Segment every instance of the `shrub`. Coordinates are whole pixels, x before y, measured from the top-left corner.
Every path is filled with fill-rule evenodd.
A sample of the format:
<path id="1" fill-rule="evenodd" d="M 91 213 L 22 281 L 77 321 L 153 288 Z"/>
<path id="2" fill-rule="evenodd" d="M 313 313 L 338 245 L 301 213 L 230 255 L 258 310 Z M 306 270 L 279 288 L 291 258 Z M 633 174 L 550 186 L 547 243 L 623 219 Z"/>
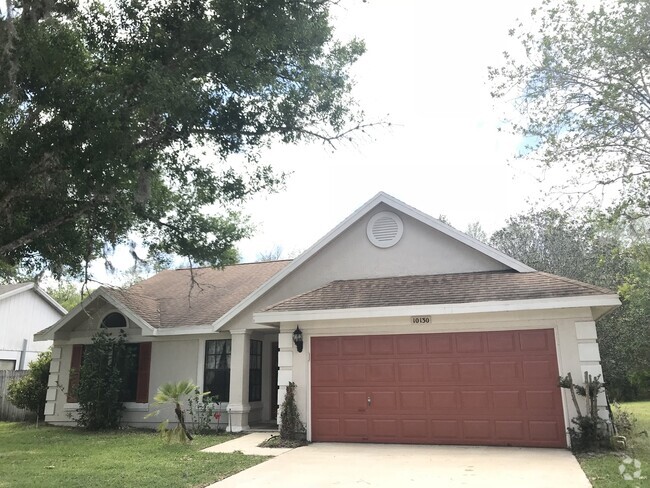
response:
<path id="1" fill-rule="evenodd" d="M 119 427 L 124 407 L 120 399 L 122 391 L 122 374 L 125 369 L 131 367 L 132 360 L 127 349 L 123 331 L 117 337 L 110 335 L 106 330 L 100 330 L 92 339 L 92 345 L 84 349 L 83 361 L 80 369 L 79 382 L 75 392 L 79 404 L 77 424 L 90 430 L 111 429 Z"/>
<path id="2" fill-rule="evenodd" d="M 306 430 L 304 425 L 300 418 L 299 412 L 295 400 L 295 393 L 296 385 L 294 382 L 290 382 L 286 388 L 286 395 L 281 410 L 281 418 L 280 435 L 283 440 L 298 440 L 304 437 Z"/>
<path id="3" fill-rule="evenodd" d="M 20 379 L 14 381 L 8 385 L 8 398 L 11 403 L 17 407 L 26 409 L 35 413 L 39 420 L 43 420 L 51 359 L 51 351 L 46 351 L 39 354 L 36 360 L 29 363 L 29 371 L 27 375 Z"/>
<path id="4" fill-rule="evenodd" d="M 620 435 L 628 437 L 634 434 L 637 420 L 632 413 L 622 408 L 619 404 L 615 403 L 611 411 L 614 425 L 616 432 Z"/>

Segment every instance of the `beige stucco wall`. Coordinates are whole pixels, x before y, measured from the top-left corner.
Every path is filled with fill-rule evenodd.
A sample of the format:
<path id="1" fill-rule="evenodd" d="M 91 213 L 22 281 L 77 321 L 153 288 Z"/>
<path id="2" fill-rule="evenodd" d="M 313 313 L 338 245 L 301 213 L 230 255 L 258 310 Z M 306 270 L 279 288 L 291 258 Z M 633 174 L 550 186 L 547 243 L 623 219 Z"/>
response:
<path id="1" fill-rule="evenodd" d="M 149 388 L 149 399 L 151 403 L 159 386 L 164 383 L 190 379 L 203 390 L 203 374 L 206 340 L 231 339 L 230 332 L 195 335 L 182 335 L 167 337 L 143 337 L 141 328 L 128 320 L 128 326 L 124 331 L 129 343 L 152 342 L 152 351 Z M 74 425 L 73 420 L 77 405 L 67 403 L 67 392 L 73 344 L 90 344 L 92 337 L 100 328 L 101 319 L 109 313 L 118 310 L 105 303 L 70 324 L 69 330 L 65 332 L 66 340 L 55 340 L 53 351 L 54 358 L 50 373 L 46 412 L 46 422 L 58 425 Z M 266 420 L 270 418 L 271 407 L 269 401 L 271 393 L 271 347 L 273 342 L 277 340 L 277 333 L 271 330 L 254 332 L 249 338 L 263 341 L 263 382 L 262 401 L 253 403 L 250 415 L 251 421 Z M 170 409 L 163 409 L 159 415 L 147 419 L 143 418 L 149 413 L 160 408 L 152 403 L 144 404 L 127 403 L 123 418 L 124 424 L 139 427 L 154 427 L 165 418 L 175 419 Z M 221 425 L 228 424 L 227 402 L 223 402 L 220 407 L 222 410 Z"/>
<path id="2" fill-rule="evenodd" d="M 384 204 L 380 204 L 289 275 L 265 294 L 254 302 L 224 327 L 224 330 L 255 327 L 253 320 L 253 314 L 289 297 L 317 288 L 335 280 L 418 275 L 507 270 L 506 266 L 487 256 L 406 215 L 389 207 Z M 403 221 L 404 229 L 402 238 L 395 246 L 384 249 L 376 247 L 368 240 L 366 232 L 367 224 L 371 217 L 381 211 L 394 211 Z"/>
<path id="3" fill-rule="evenodd" d="M 579 342 L 576 335 L 576 323 L 593 320 L 589 308 L 577 309 L 522 312 L 469 314 L 450 316 L 433 316 L 430 325 L 411 325 L 410 316 L 399 316 L 371 319 L 300 322 L 300 327 L 303 332 L 304 342 L 304 349 L 302 353 L 298 353 L 291 340 L 291 334 L 298 324 L 294 322 L 282 323 L 280 337 L 280 382 L 281 386 L 280 403 L 284 394 L 283 386 L 293 380 L 297 385 L 296 397 L 302 420 L 306 423 L 308 430 L 308 439 L 311 439 L 311 401 L 310 338 L 321 336 L 361 335 L 460 332 L 536 329 L 553 329 L 555 333 L 559 372 L 563 376 L 570 372 L 574 378 L 580 378 L 583 371 L 579 353 Z M 567 391 L 563 389 L 562 394 L 565 422 L 565 426 L 570 426 L 570 419 L 577 415 Z"/>

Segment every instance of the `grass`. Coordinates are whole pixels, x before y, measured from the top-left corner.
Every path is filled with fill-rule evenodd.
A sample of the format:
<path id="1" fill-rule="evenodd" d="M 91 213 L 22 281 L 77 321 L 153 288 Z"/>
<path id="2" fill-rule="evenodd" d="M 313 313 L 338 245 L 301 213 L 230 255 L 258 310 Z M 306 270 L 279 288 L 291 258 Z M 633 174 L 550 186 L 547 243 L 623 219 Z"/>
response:
<path id="1" fill-rule="evenodd" d="M 79 429 L 46 426 L 36 427 L 32 425 L 0 422 L 0 487 L 25 487 L 58 486 L 90 488 L 112 486 L 163 487 L 203 487 L 264 461 L 266 457 L 237 454 L 203 453 L 200 449 L 232 439 L 233 435 L 197 436 L 191 444 L 165 444 L 156 432 L 137 430 L 89 433 Z"/>
<path id="2" fill-rule="evenodd" d="M 578 459 L 594 488 L 625 488 L 650 487 L 650 437 L 646 436 L 635 436 L 628 440 L 628 448 L 626 452 L 613 452 L 586 454 L 577 454 Z M 623 408 L 633 414 L 637 418 L 636 432 L 645 431 L 650 434 L 650 401 L 636 402 L 623 404 Z M 639 460 L 641 464 L 641 473 L 644 479 L 630 481 L 626 481 L 620 473 L 619 466 L 626 455 Z M 628 466 L 626 471 L 631 473 L 633 469 Z"/>

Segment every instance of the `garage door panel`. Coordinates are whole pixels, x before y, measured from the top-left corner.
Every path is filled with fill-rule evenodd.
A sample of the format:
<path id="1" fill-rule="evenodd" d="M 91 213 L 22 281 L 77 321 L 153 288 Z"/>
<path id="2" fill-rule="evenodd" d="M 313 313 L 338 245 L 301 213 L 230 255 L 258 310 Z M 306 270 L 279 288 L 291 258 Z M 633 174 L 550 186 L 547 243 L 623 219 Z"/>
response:
<path id="1" fill-rule="evenodd" d="M 388 355 L 392 356 L 395 352 L 394 342 L 394 338 L 389 336 L 376 336 L 369 338 L 369 351 L 371 355 Z"/>
<path id="2" fill-rule="evenodd" d="M 514 360 L 510 361 L 490 361 L 489 366 L 490 376 L 492 384 L 511 384 L 520 382 L 522 378 L 522 370 L 520 361 Z"/>
<path id="3" fill-rule="evenodd" d="M 521 351 L 528 352 L 544 352 L 550 350 L 554 342 L 553 332 L 549 330 L 533 330 L 529 331 L 519 331 L 519 339 Z"/>
<path id="4" fill-rule="evenodd" d="M 458 409 L 460 405 L 457 391 L 439 390 L 429 392 L 429 402 L 432 411 L 442 411 L 452 409 Z"/>
<path id="5" fill-rule="evenodd" d="M 343 384 L 355 384 L 353 385 L 365 384 L 367 381 L 367 377 L 366 364 L 361 362 L 356 362 L 358 363 L 345 364 L 340 367 L 341 375 L 341 379 Z"/>
<path id="6" fill-rule="evenodd" d="M 458 375 L 460 384 L 469 385 L 483 384 L 489 379 L 489 366 L 484 362 L 458 362 Z"/>
<path id="7" fill-rule="evenodd" d="M 485 352 L 484 333 L 464 333 L 464 334 L 455 334 L 456 351 L 457 353 L 466 354 L 468 353 L 477 354 Z"/>
<path id="8" fill-rule="evenodd" d="M 426 402 L 427 395 L 425 391 L 410 391 L 401 391 L 399 394 L 400 401 L 399 406 L 402 410 L 411 411 L 426 411 L 427 407 L 427 400 Z"/>
<path id="9" fill-rule="evenodd" d="M 550 420 L 543 421 L 539 420 L 529 421 L 529 431 L 531 440 L 551 442 L 561 440 L 564 435 L 563 425 L 556 421 Z"/>
<path id="10" fill-rule="evenodd" d="M 367 395 L 365 391 L 345 391 L 341 393 L 341 407 L 343 410 L 350 411 L 362 412 L 366 410 L 367 404 Z"/>
<path id="11" fill-rule="evenodd" d="M 429 437 L 428 421 L 425 417 L 420 419 L 405 419 L 400 422 L 401 430 L 401 435 L 406 441 L 423 440 Z"/>
<path id="12" fill-rule="evenodd" d="M 426 349 L 427 354 L 453 354 L 453 334 L 432 334 L 425 337 Z"/>
<path id="13" fill-rule="evenodd" d="M 458 383 L 458 369 L 456 364 L 452 362 L 441 362 L 437 363 L 428 363 L 428 376 L 430 384 L 443 384 Z"/>
<path id="14" fill-rule="evenodd" d="M 340 355 L 340 342 L 339 338 L 334 337 L 330 338 L 326 337 L 322 337 L 317 341 L 312 342 L 311 353 L 312 357 L 320 359 L 330 357 L 328 358 L 337 357 Z"/>
<path id="15" fill-rule="evenodd" d="M 460 391 L 460 408 L 464 410 L 475 410 L 473 409 L 486 410 L 491 407 L 488 391 Z"/>
<path id="16" fill-rule="evenodd" d="M 395 338 L 396 346 L 396 353 L 399 355 L 411 354 L 415 354 L 419 355 L 424 353 L 424 345 L 422 339 L 420 335 L 405 335 L 403 336 L 398 336 Z"/>
<path id="17" fill-rule="evenodd" d="M 490 420 L 462 420 L 462 427 L 463 437 L 468 440 L 477 442 L 490 440 L 493 437 L 492 432 L 491 424 Z"/>
<path id="18" fill-rule="evenodd" d="M 371 390 L 368 396 L 372 399 L 372 405 L 373 412 L 393 412 L 399 408 L 396 391 L 381 391 Z"/>
<path id="19" fill-rule="evenodd" d="M 311 415 L 313 440 L 331 441 L 503 445 L 547 447 L 566 447 L 561 393 L 557 385 L 558 371 L 553 330 L 467 333 L 417 334 L 408 335 L 312 338 L 312 406 Z"/>
<path id="20" fill-rule="evenodd" d="M 356 438 L 367 439 L 369 436 L 369 420 L 365 418 L 349 418 L 343 420 L 342 427 L 343 435 L 347 437 Z"/>
<path id="21" fill-rule="evenodd" d="M 410 383 L 423 384 L 425 381 L 425 365 L 421 362 L 406 362 L 397 364 L 398 378 L 399 382 L 403 384 Z"/>
<path id="22" fill-rule="evenodd" d="M 524 440 L 525 436 L 525 423 L 521 420 L 508 420 L 498 421 L 498 420 L 494 422 L 495 435 L 497 439 L 507 441 L 520 442 Z"/>
<path id="23" fill-rule="evenodd" d="M 340 343 L 341 352 L 341 356 L 346 357 L 344 356 L 362 357 L 366 355 L 366 346 L 367 338 L 362 336 L 360 337 L 353 336 L 355 337 L 344 337 L 340 338 L 341 344 Z"/>
<path id="24" fill-rule="evenodd" d="M 522 400 L 522 393 L 518 390 L 494 390 L 492 396 L 494 409 L 498 411 L 514 411 L 524 409 L 524 404 Z"/>
<path id="25" fill-rule="evenodd" d="M 545 382 L 548 380 L 552 379 L 556 381 L 558 377 L 557 370 L 557 366 L 549 359 L 536 359 L 538 360 L 523 361 L 522 367 L 523 371 L 523 376 L 525 381 L 540 381 Z"/>
<path id="26" fill-rule="evenodd" d="M 312 423 L 312 435 L 317 438 L 328 439 L 335 439 L 340 438 L 342 433 L 340 429 L 340 418 L 331 418 L 323 417 L 314 420 Z"/>
<path id="27" fill-rule="evenodd" d="M 318 368 L 312 372 L 312 385 L 315 386 L 336 385 L 340 384 L 341 380 L 339 374 L 339 365 L 337 364 L 319 363 Z"/>
<path id="28" fill-rule="evenodd" d="M 380 382 L 384 384 L 388 382 L 392 383 L 396 381 L 397 377 L 395 364 L 392 362 L 388 363 L 374 363 L 368 364 L 367 368 L 368 368 L 367 378 L 369 382 Z"/>
<path id="29" fill-rule="evenodd" d="M 370 421 L 371 435 L 375 438 L 380 438 L 390 440 L 396 439 L 400 437 L 399 427 L 399 423 L 397 419 L 371 419 Z"/>
<path id="30" fill-rule="evenodd" d="M 457 420 L 446 420 L 436 419 L 430 421 L 430 425 L 432 437 L 444 441 L 448 441 L 453 440 L 460 441 L 461 437 L 461 431 L 460 422 Z"/>
<path id="31" fill-rule="evenodd" d="M 339 391 L 316 391 L 312 396 L 312 400 L 313 408 L 316 410 L 325 412 L 330 411 L 336 411 L 340 410 L 342 406 L 341 404 L 340 397 L 341 395 Z"/>
<path id="32" fill-rule="evenodd" d="M 503 352 L 513 353 L 518 350 L 517 346 L 516 333 L 511 331 L 507 331 L 503 332 L 493 332 L 487 335 L 487 351 L 490 353 L 505 353 Z"/>
<path id="33" fill-rule="evenodd" d="M 526 408 L 529 410 L 539 410 L 556 411 L 558 404 L 558 391 L 548 390 L 529 391 L 525 392 L 526 404 Z"/>

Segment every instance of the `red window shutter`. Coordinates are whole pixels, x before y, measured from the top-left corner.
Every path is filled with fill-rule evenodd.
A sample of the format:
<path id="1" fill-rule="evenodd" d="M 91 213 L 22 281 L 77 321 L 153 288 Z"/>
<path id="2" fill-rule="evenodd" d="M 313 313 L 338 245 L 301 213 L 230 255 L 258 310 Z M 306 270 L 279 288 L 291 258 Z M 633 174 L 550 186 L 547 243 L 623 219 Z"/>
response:
<path id="1" fill-rule="evenodd" d="M 79 378 L 84 346 L 80 344 L 73 345 L 68 387 L 67 398 L 67 403 L 73 403 L 77 402 L 76 392 L 79 382 Z"/>
<path id="2" fill-rule="evenodd" d="M 151 358 L 152 342 L 140 343 L 138 369 L 136 400 L 137 403 L 148 403 L 149 399 L 149 392 L 150 370 Z"/>

